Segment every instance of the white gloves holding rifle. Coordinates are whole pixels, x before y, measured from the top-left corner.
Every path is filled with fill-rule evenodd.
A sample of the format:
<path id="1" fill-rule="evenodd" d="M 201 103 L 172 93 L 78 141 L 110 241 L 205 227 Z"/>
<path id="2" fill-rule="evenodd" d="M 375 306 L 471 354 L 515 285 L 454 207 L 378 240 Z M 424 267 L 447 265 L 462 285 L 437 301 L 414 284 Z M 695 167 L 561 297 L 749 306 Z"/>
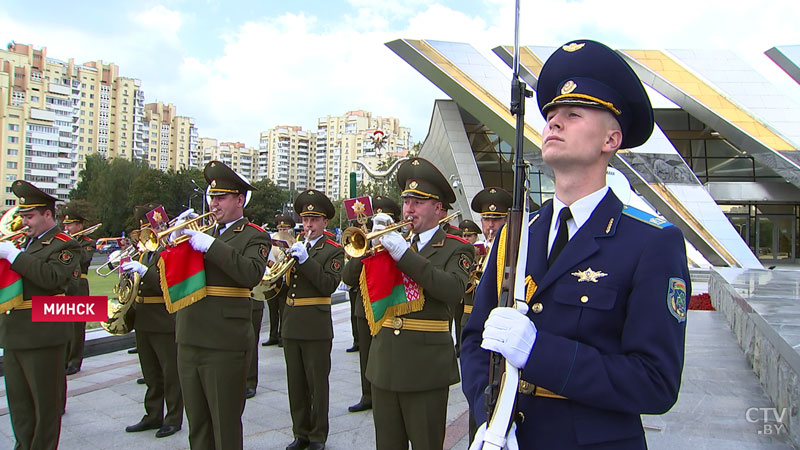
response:
<path id="1" fill-rule="evenodd" d="M 484 442 L 488 442 L 495 443 L 495 440 L 487 440 L 485 435 L 487 427 L 487 425 L 484 421 L 476 431 L 475 437 L 468 450 L 481 450 L 483 446 Z M 505 439 L 505 443 L 500 447 L 504 450 L 519 450 L 518 442 L 516 436 L 516 424 L 513 423 Z"/>
<path id="2" fill-rule="evenodd" d="M 481 348 L 499 353 L 516 368 L 524 369 L 535 341 L 537 332 L 535 325 L 523 312 L 511 307 L 497 307 L 491 312 L 484 325 L 483 338 Z"/>

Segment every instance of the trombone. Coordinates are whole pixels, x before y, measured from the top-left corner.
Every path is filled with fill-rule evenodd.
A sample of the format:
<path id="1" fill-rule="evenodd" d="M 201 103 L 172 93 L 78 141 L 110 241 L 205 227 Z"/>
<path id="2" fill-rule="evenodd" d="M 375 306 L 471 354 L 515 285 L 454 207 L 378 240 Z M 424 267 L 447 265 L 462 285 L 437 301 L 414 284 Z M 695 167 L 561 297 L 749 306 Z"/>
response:
<path id="1" fill-rule="evenodd" d="M 351 258 L 360 257 L 367 253 L 367 247 L 369 242 L 386 234 L 397 230 L 410 224 L 413 220 L 407 219 L 386 227 L 384 229 L 367 233 L 359 227 L 348 227 L 342 234 L 342 246 L 346 254 Z M 460 214 L 459 210 L 437 221 L 439 225 L 448 222 Z M 381 250 L 383 247 L 379 245 L 370 250 L 374 253 Z"/>
<path id="2" fill-rule="evenodd" d="M 139 241 L 145 249 L 152 252 L 156 251 L 159 247 L 171 245 L 177 245 L 189 239 L 189 235 L 181 234 L 170 241 L 169 237 L 171 233 L 188 229 L 203 232 L 213 227 L 217 224 L 214 210 L 187 220 L 179 224 L 170 227 L 162 231 L 156 231 L 149 228 L 142 229 L 139 236 Z M 211 221 L 207 224 L 203 226 L 203 221 L 207 219 Z"/>
<path id="3" fill-rule="evenodd" d="M 136 245 L 132 244 L 123 250 L 116 250 L 110 253 L 107 262 L 99 266 L 96 270 L 97 275 L 105 278 L 115 273 L 119 267 L 123 259 L 128 258 L 132 260 L 136 259 L 140 253 L 140 248 Z"/>
<path id="4" fill-rule="evenodd" d="M 102 226 L 102 222 L 94 225 L 87 228 L 81 230 L 71 235 L 72 238 L 80 237 L 86 235 L 88 235 L 94 232 Z"/>

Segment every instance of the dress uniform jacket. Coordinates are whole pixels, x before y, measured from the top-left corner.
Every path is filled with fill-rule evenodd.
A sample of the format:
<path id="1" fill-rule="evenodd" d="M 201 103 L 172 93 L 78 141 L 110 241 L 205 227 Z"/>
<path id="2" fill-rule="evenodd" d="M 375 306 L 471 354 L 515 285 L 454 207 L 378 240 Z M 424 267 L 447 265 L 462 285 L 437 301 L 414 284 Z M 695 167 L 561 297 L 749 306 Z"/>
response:
<path id="1" fill-rule="evenodd" d="M 333 329 L 331 317 L 331 305 L 292 306 L 295 300 L 304 298 L 323 297 L 330 297 L 341 281 L 341 272 L 343 265 L 343 251 L 340 245 L 326 236 L 322 236 L 312 248 L 308 250 L 309 257 L 304 264 L 295 264 L 294 268 L 287 274 L 288 280 L 288 292 L 281 327 L 281 336 L 285 339 L 312 340 L 333 339 Z"/>
<path id="2" fill-rule="evenodd" d="M 375 386 L 386 391 L 414 392 L 446 387 L 460 381 L 451 333 L 402 330 L 396 335 L 392 329 L 383 327 L 373 338 L 368 361 L 367 378 Z M 426 301 L 422 310 L 402 316 L 403 318 L 447 321 L 451 320 L 451 308 L 460 301 L 467 281 L 474 254 L 473 246 L 463 239 L 450 235 L 439 229 L 420 252 L 407 251 L 397 263 L 397 267 L 421 287 Z"/>
<path id="3" fill-rule="evenodd" d="M 585 223 L 569 241 L 548 271 L 547 264 L 548 231 L 553 213 L 552 203 L 547 204 L 531 219 L 526 272 L 538 286 L 529 302 L 530 310 L 527 315 L 539 330 L 528 361 L 520 377 L 529 384 L 527 392 L 535 385 L 567 398 L 555 398 L 525 393 L 518 394 L 518 409 L 526 419 L 516 428 L 520 448 L 594 448 L 635 449 L 647 448 L 639 414 L 659 414 L 668 411 L 677 399 L 683 365 L 686 306 L 691 293 L 684 240 L 679 229 L 641 211 L 625 207 L 610 190 Z M 490 261 L 477 291 L 473 313 L 465 329 L 462 356 L 463 387 L 478 424 L 486 422 L 484 397 L 490 353 L 480 348 L 483 324 L 497 301 L 497 245 L 493 250 Z"/>
<path id="4" fill-rule="evenodd" d="M 86 236 L 82 236 L 75 239 L 79 244 L 81 248 L 80 265 L 80 277 L 75 279 L 66 293 L 67 295 L 84 296 L 90 295 L 88 279 L 87 277 L 88 271 L 95 249 L 95 241 Z M 67 366 L 73 366 L 79 369 L 81 368 L 84 353 L 85 333 L 85 322 L 72 322 L 70 342 L 67 351 Z"/>
<path id="5" fill-rule="evenodd" d="M 208 295 L 202 300 L 185 307 L 177 312 L 176 327 L 176 338 L 178 343 L 213 349 L 247 351 L 252 347 L 253 331 L 251 321 L 251 309 L 250 296 L 234 297 L 223 297 Z M 242 218 L 227 227 L 211 246 L 204 256 L 207 286 L 219 286 L 251 289 L 261 281 L 266 267 L 266 261 L 271 245 L 269 235 Z"/>
<path id="6" fill-rule="evenodd" d="M 352 287 L 350 291 L 351 299 L 353 306 L 356 325 L 357 340 L 359 347 L 359 356 L 362 392 L 360 401 L 363 403 L 371 403 L 371 386 L 366 377 L 367 367 L 372 338 L 360 289 L 360 276 L 363 266 L 362 257 L 357 258 L 351 258 L 345 265 L 342 275 L 342 281 L 347 285 Z"/>
<path id="7" fill-rule="evenodd" d="M 6 314 L 0 314 L 0 347 L 4 348 L 4 365 L 6 390 L 12 425 L 18 449 L 55 449 L 58 445 L 62 412 L 64 407 L 66 388 L 65 367 L 66 345 L 70 335 L 71 324 L 67 322 L 32 322 L 32 309 L 12 309 Z M 23 278 L 23 299 L 28 302 L 35 296 L 47 296 L 65 293 L 69 284 L 74 283 L 80 272 L 79 266 L 80 248 L 77 242 L 54 227 L 28 245 L 30 238 L 23 245 L 24 251 L 17 256 L 11 268 Z"/>
<path id="8" fill-rule="evenodd" d="M 163 294 L 160 282 L 160 272 L 158 264 L 161 255 L 157 252 L 146 252 L 142 257 L 140 262 L 144 264 L 148 269 L 144 276 L 140 280 L 138 296 L 133 306 L 136 312 L 135 330 L 140 331 L 160 333 L 175 333 L 175 315 L 169 314 L 163 301 L 159 303 L 144 302 L 144 298 L 150 298 L 163 297 Z"/>

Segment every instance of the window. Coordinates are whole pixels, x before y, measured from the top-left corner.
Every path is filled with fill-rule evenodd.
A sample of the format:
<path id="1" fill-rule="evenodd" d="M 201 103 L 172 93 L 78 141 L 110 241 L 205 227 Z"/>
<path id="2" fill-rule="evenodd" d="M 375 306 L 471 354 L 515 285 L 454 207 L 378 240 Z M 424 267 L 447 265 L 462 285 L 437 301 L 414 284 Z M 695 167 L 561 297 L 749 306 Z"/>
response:
<path id="1" fill-rule="evenodd" d="M 17 124 L 9 124 L 9 130 L 12 131 L 18 131 L 19 129 L 19 125 Z"/>
<path id="2" fill-rule="evenodd" d="M 5 202 L 6 206 L 15 206 L 16 204 L 16 200 L 14 199 L 7 199 Z"/>
<path id="3" fill-rule="evenodd" d="M 14 136 L 9 136 L 8 138 L 8 142 L 11 143 L 17 143 L 19 142 L 19 138 Z"/>
<path id="4" fill-rule="evenodd" d="M 7 155 L 10 156 L 17 156 L 18 154 L 18 150 L 16 149 L 7 149 Z"/>
<path id="5" fill-rule="evenodd" d="M 17 178 L 18 177 L 14 174 L 7 174 L 7 178 L 6 176 L 7 181 L 15 181 Z"/>
<path id="6" fill-rule="evenodd" d="M 7 164 L 7 168 L 12 169 L 17 169 L 17 167 L 18 163 L 16 162 L 8 161 Z"/>

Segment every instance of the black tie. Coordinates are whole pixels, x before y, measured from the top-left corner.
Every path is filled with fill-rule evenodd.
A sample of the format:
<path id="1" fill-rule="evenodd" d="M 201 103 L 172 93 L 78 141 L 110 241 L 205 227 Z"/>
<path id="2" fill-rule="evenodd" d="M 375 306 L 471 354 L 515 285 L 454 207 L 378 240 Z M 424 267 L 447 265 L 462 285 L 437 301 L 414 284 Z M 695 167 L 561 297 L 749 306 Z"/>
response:
<path id="1" fill-rule="evenodd" d="M 561 209 L 559 216 L 559 228 L 552 248 L 548 260 L 548 268 L 552 266 L 554 262 L 569 240 L 569 232 L 567 222 L 573 216 L 568 206 Z"/>

